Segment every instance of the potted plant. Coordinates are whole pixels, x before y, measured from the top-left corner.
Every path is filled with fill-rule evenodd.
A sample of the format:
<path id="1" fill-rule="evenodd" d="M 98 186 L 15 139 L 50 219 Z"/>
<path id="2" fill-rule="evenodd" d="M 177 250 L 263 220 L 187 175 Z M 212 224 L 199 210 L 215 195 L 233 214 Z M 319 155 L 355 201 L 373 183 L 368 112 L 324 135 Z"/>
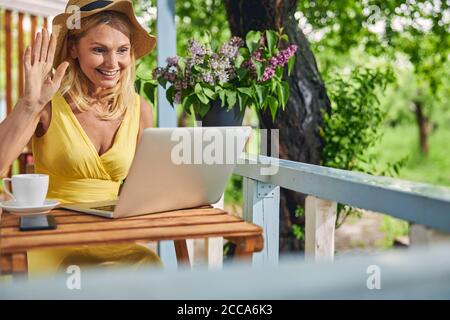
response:
<path id="1" fill-rule="evenodd" d="M 168 57 L 166 66 L 156 68 L 153 72 L 154 79 L 167 90 L 166 97 L 171 104 L 181 104 L 184 111 L 190 114 L 192 107 L 198 120 L 202 120 L 204 126 L 227 125 L 241 125 L 246 107 L 254 107 L 259 112 L 263 112 L 269 109 L 274 119 L 279 109 L 284 109 L 289 97 L 289 83 L 282 79 L 285 69 L 290 75 L 294 62 L 297 46 L 288 44 L 288 35 L 270 30 L 264 32 L 250 31 L 246 36 L 245 40 L 235 36 L 214 51 L 208 43 L 203 43 L 190 39 L 186 57 Z"/>

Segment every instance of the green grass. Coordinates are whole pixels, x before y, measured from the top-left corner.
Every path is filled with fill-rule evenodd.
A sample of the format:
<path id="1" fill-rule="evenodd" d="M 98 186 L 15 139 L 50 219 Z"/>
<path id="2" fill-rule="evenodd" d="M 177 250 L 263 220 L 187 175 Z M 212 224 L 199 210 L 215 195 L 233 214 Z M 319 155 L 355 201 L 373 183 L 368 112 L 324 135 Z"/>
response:
<path id="1" fill-rule="evenodd" d="M 382 223 L 379 230 L 385 234 L 384 241 L 381 245 L 381 247 L 388 248 L 392 247 L 396 238 L 400 236 L 407 236 L 409 233 L 409 225 L 407 221 L 402 220 L 398 219 L 385 215 L 383 215 Z"/>
<path id="2" fill-rule="evenodd" d="M 450 136 L 450 128 L 442 126 L 429 135 L 429 154 L 425 156 L 419 151 L 418 130 L 416 126 L 412 125 L 404 125 L 393 128 L 386 127 L 382 140 L 374 149 L 381 166 L 384 167 L 387 163 L 396 161 L 406 156 L 409 158 L 400 171 L 398 177 L 404 179 L 408 180 L 428 183 L 436 185 L 450 186 L 450 152 L 449 148 Z"/>

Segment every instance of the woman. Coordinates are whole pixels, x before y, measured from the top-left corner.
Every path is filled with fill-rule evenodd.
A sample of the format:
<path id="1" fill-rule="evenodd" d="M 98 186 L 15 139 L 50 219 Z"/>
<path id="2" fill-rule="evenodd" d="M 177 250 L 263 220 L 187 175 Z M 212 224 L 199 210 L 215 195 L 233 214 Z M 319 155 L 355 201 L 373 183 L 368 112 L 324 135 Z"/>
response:
<path id="1" fill-rule="evenodd" d="M 25 77 L 25 92 L 16 105 L 13 111 L 0 125 L 0 136 L 4 137 L 0 143 L 0 172 L 4 173 L 12 162 L 20 153 L 31 137 L 32 139 L 36 173 L 44 173 L 50 175 L 48 197 L 64 203 L 98 201 L 117 197 L 120 184 L 126 176 L 143 130 L 152 126 L 152 108 L 134 92 L 135 60 L 149 53 L 154 46 L 155 40 L 137 23 L 130 0 L 101 1 L 89 0 L 69 0 L 65 11 L 74 9 L 73 5 L 79 6 L 81 19 L 78 27 L 75 22 L 72 29 L 66 28 L 79 14 L 75 11 L 58 15 L 53 21 L 54 34 L 50 36 L 45 29 L 37 34 L 33 48 L 27 47 L 24 55 Z M 62 268 L 68 265 L 129 264 L 138 265 L 150 263 L 161 265 L 160 259 L 150 250 L 137 244 L 125 245 L 115 245 L 33 251 L 28 253 L 30 274 L 42 271 L 53 271 L 58 265 Z M 49 75 L 53 65 L 56 69 L 54 76 Z"/>

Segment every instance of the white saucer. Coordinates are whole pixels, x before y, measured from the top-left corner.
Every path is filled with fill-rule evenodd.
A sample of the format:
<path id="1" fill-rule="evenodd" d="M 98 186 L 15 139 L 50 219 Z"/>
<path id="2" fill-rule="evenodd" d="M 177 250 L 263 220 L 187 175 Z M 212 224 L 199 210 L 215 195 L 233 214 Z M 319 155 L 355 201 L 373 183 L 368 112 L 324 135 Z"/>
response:
<path id="1" fill-rule="evenodd" d="M 9 212 L 13 214 L 17 214 L 22 216 L 35 215 L 43 214 L 47 213 L 56 206 L 60 204 L 60 202 L 55 200 L 47 199 L 43 205 L 37 206 L 18 206 L 16 202 L 12 200 L 0 202 L 0 207 Z"/>

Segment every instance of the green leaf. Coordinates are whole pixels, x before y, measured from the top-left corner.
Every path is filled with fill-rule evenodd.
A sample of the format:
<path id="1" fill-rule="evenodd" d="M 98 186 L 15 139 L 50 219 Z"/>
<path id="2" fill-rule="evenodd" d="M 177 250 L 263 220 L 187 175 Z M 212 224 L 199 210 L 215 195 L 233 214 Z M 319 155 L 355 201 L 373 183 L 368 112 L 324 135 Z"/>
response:
<path id="1" fill-rule="evenodd" d="M 258 31 L 249 31 L 246 36 L 246 44 L 250 52 L 251 53 L 252 53 L 258 48 L 260 43 L 261 33 Z"/>
<path id="2" fill-rule="evenodd" d="M 278 37 L 275 31 L 271 30 L 267 30 L 266 33 L 267 44 L 268 50 L 270 55 L 273 55 L 276 49 L 277 43 L 277 37 Z"/>
<path id="3" fill-rule="evenodd" d="M 249 97 L 248 95 L 241 92 L 239 92 L 238 95 L 238 102 L 241 113 L 242 112 L 244 111 L 247 105 L 247 100 L 248 102 Z"/>
<path id="4" fill-rule="evenodd" d="M 264 67 L 262 63 L 260 62 L 254 62 L 254 63 L 256 70 L 258 80 L 260 80 L 262 77 L 264 73 Z"/>
<path id="5" fill-rule="evenodd" d="M 238 70 L 237 68 L 237 74 L 239 79 L 243 79 L 247 76 L 248 72 L 248 70 L 243 68 L 239 68 Z"/>
<path id="6" fill-rule="evenodd" d="M 228 109 L 230 109 L 234 107 L 236 103 L 237 98 L 236 95 L 236 91 L 228 90 L 226 90 L 226 94 L 228 103 Z"/>
<path id="7" fill-rule="evenodd" d="M 178 62 L 179 68 L 180 66 L 181 74 L 183 75 L 185 74 L 185 70 L 186 66 L 185 59 L 180 57 L 179 56 Z"/>
<path id="8" fill-rule="evenodd" d="M 288 101 L 289 95 L 289 84 L 285 81 L 284 81 L 280 83 L 277 83 L 277 93 L 279 105 L 284 109 Z"/>
<path id="9" fill-rule="evenodd" d="M 201 118 L 203 118 L 209 110 L 210 108 L 209 104 L 199 104 L 197 110 L 197 111 Z"/>
<path id="10" fill-rule="evenodd" d="M 289 77 L 291 73 L 293 68 L 295 65 L 296 56 L 294 55 L 289 59 L 288 60 L 288 75 Z"/>
<path id="11" fill-rule="evenodd" d="M 166 89 L 167 80 L 163 77 L 158 77 L 158 79 L 157 80 L 160 85 L 165 89 Z"/>
<path id="12" fill-rule="evenodd" d="M 182 107 L 185 112 L 190 113 L 190 108 L 195 101 L 196 99 L 196 95 L 193 93 L 187 97 L 183 99 L 182 103 Z"/>
<path id="13" fill-rule="evenodd" d="M 135 89 L 139 94 L 141 90 L 141 86 L 142 82 L 141 79 L 137 79 L 134 84 L 135 85 Z"/>
<path id="14" fill-rule="evenodd" d="M 268 97 L 267 98 L 269 107 L 271 112 L 273 122 L 274 121 L 275 121 L 276 114 L 278 109 L 278 100 L 271 96 L 270 96 Z"/>
<path id="15" fill-rule="evenodd" d="M 242 55 L 238 55 L 234 63 L 234 66 L 237 68 L 239 68 L 244 60 L 245 60 L 243 56 Z"/>
<path id="16" fill-rule="evenodd" d="M 173 101 L 175 93 L 175 89 L 174 86 L 170 86 L 166 91 L 166 98 L 170 103 L 172 107 L 174 106 Z"/>
<path id="17" fill-rule="evenodd" d="M 285 69 L 281 67 L 277 67 L 275 71 L 275 76 L 281 79 L 283 75 L 284 70 Z"/>
<path id="18" fill-rule="evenodd" d="M 221 89 L 223 90 L 218 91 L 220 92 L 218 93 L 221 101 L 221 105 L 224 106 L 225 106 L 226 101 L 225 94 L 226 93 L 225 90 Z"/>
<path id="19" fill-rule="evenodd" d="M 237 90 L 242 93 L 250 97 L 252 96 L 252 92 L 253 92 L 251 88 L 247 87 L 240 87 L 242 88 L 238 88 Z"/>
<path id="20" fill-rule="evenodd" d="M 143 86 L 143 92 L 147 97 L 152 104 L 155 105 L 156 96 L 157 90 L 157 85 L 153 83 L 149 82 L 146 82 Z"/>
<path id="21" fill-rule="evenodd" d="M 241 56 L 246 60 L 250 58 L 250 54 L 249 49 L 245 47 L 241 47 L 239 50 L 239 56 Z"/>
<path id="22" fill-rule="evenodd" d="M 208 97 L 212 100 L 216 99 L 216 97 L 217 97 L 215 92 L 209 88 L 205 87 L 204 86 L 203 91 L 207 97 Z"/>
<path id="23" fill-rule="evenodd" d="M 197 93 L 203 93 L 203 91 L 202 86 L 198 83 L 197 83 L 194 88 L 194 92 Z"/>
<path id="24" fill-rule="evenodd" d="M 264 101 L 267 94 L 267 89 L 266 87 L 261 85 L 255 84 L 254 87 L 256 95 L 257 101 L 259 103 L 259 107 L 261 107 L 262 106 Z"/>
<path id="25" fill-rule="evenodd" d="M 199 100 L 204 104 L 208 104 L 210 100 L 208 98 L 203 92 L 197 92 L 199 93 L 195 93 Z"/>

